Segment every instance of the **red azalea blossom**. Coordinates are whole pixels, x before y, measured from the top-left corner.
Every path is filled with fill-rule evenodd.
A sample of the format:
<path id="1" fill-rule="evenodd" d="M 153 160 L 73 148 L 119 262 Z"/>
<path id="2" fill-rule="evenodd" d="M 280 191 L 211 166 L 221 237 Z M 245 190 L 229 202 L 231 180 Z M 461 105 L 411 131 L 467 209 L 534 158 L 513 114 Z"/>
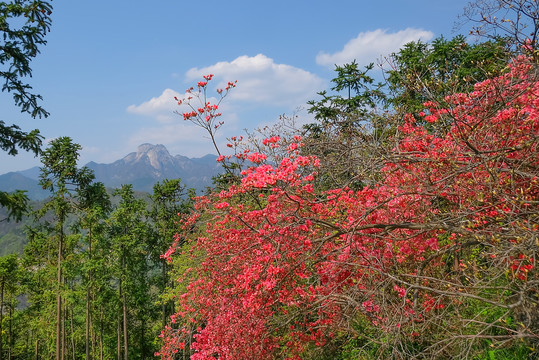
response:
<path id="1" fill-rule="evenodd" d="M 516 307 L 522 294 L 535 291 L 537 279 L 535 234 L 539 231 L 536 215 L 539 211 L 538 149 L 539 125 L 539 84 L 528 76 L 531 66 L 524 57 L 514 61 L 505 75 L 476 84 L 473 93 L 449 95 L 447 110 L 429 101 L 426 122 L 436 123 L 443 117 L 453 121 L 444 134 L 434 133 L 408 119 L 398 130 L 403 136 L 382 167 L 380 181 L 366 184 L 359 189 L 341 188 L 314 191 L 320 159 L 295 152 L 299 146 L 288 145 L 289 156 L 275 162 L 268 162 L 268 156 L 280 142 L 279 135 L 264 139 L 269 154 L 247 152 L 235 155 L 256 165 L 241 171 L 242 181 L 218 193 L 198 198 L 193 213 L 182 221 L 182 233 L 191 238 L 192 255 L 203 256 L 194 277 L 183 274 L 177 305 L 177 321 L 185 328 L 164 330 L 165 341 L 159 356 L 168 360 L 190 340 L 191 359 L 300 359 L 306 353 L 330 343 L 337 334 L 348 334 L 352 323 L 371 323 L 381 338 L 404 337 L 408 344 L 417 344 L 420 329 L 452 330 L 444 321 L 459 321 L 438 316 L 442 312 L 456 308 L 466 313 L 468 304 L 492 308 L 504 313 Z M 482 293 L 474 292 L 474 286 L 491 280 L 489 276 L 496 266 L 506 273 L 497 274 L 496 282 L 508 281 L 511 287 L 503 288 L 494 283 Z M 171 258 L 180 245 L 179 236 L 164 257 Z M 506 331 L 503 336 L 518 338 L 522 333 Z M 466 323 L 470 328 L 485 319 Z"/>

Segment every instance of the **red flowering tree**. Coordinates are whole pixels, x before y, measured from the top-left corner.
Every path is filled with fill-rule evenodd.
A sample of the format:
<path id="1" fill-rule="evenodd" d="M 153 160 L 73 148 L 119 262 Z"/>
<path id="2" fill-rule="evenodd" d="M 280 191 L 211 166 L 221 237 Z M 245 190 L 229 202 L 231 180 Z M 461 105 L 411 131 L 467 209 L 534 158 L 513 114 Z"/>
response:
<path id="1" fill-rule="evenodd" d="M 511 63 L 505 75 L 476 84 L 474 92 L 449 96 L 445 101 L 452 106 L 441 109 L 435 103 L 426 104 L 425 122 L 450 121 L 450 130 L 439 136 L 416 124 L 411 115 L 399 130 L 402 137 L 382 170 L 382 180 L 357 191 L 346 188 L 317 191 L 314 185 L 319 159 L 301 154 L 301 138 L 288 145 L 279 163 L 269 162 L 266 157 L 281 146 L 279 136 L 264 140 L 266 151 L 242 153 L 241 157 L 253 164 L 242 172 L 242 182 L 218 193 L 198 198 L 195 211 L 182 221 L 182 231 L 165 256 L 170 261 L 183 256 L 196 260 L 191 268 L 180 270 L 176 312 L 172 326 L 164 330 L 161 357 L 169 360 L 181 354 L 192 359 L 264 359 L 335 358 L 338 353 L 356 357 L 432 358 L 471 357 L 505 348 L 530 350 L 539 342 L 539 281 L 536 269 L 539 226 L 539 167 L 538 146 L 539 124 L 539 89 L 536 66 L 524 57 Z M 179 238 L 190 238 L 191 247 L 177 256 Z"/>
<path id="2" fill-rule="evenodd" d="M 236 86 L 236 82 L 229 82 L 224 89 L 220 88 L 216 90 L 219 98 L 213 103 L 207 92 L 208 88 L 208 84 L 212 79 L 214 75 L 211 74 L 203 76 L 204 80 L 197 83 L 197 89 L 191 87 L 186 90 L 185 98 L 181 99 L 174 97 L 178 105 L 185 105 L 190 110 L 185 112 L 180 113 L 185 121 L 189 121 L 205 130 L 209 135 L 213 145 L 219 155 L 222 156 L 216 141 L 215 133 L 224 123 L 218 119 L 223 114 L 219 112 L 219 108 L 222 101 L 228 94 L 230 90 Z"/>

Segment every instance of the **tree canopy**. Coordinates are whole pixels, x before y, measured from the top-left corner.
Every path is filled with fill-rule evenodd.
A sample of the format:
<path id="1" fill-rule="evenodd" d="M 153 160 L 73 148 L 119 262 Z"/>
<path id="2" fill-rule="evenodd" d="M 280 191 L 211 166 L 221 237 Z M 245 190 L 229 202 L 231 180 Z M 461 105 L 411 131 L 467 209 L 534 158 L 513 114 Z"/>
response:
<path id="1" fill-rule="evenodd" d="M 2 92 L 12 93 L 15 106 L 19 107 L 21 111 L 29 114 L 34 118 L 48 117 L 49 113 L 41 106 L 42 96 L 33 92 L 31 85 L 25 80 L 32 76 L 31 61 L 40 53 L 40 48 L 46 44 L 45 36 L 50 31 L 52 8 L 50 2 L 44 1 L 22 0 L 14 0 L 9 2 L 0 2 L 0 77 L 3 81 Z M 32 152 L 37 156 L 40 152 L 43 138 L 37 129 L 28 132 L 22 131 L 18 125 L 14 124 L 10 125 L 6 124 L 5 119 L 0 119 L 0 149 L 7 151 L 9 155 L 16 155 L 19 149 Z M 12 218 L 20 220 L 26 208 L 27 198 L 23 192 L 7 193 L 0 190 L 0 206 L 6 207 L 8 211 L 8 219 Z"/>

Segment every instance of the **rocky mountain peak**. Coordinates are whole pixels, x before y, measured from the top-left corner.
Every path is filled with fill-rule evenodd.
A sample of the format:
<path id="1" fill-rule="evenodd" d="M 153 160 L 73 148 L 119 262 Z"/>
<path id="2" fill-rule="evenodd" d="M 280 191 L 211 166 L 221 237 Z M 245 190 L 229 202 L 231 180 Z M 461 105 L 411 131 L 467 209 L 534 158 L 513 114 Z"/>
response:
<path id="1" fill-rule="evenodd" d="M 220 173 L 222 169 L 216 159 L 216 155 L 207 155 L 201 158 L 190 158 L 179 155 L 172 156 L 163 144 L 155 145 L 146 143 L 138 146 L 137 151 L 129 154 L 123 158 L 108 164 L 103 164 L 92 162 L 85 164 L 88 168 L 94 171 L 96 181 L 100 181 L 110 188 L 118 188 L 124 184 L 132 184 L 134 189 L 138 191 L 152 192 L 154 184 L 165 179 L 173 179 L 180 178 L 182 183 L 188 188 L 194 188 L 201 191 L 212 184 L 212 178 Z M 38 167 L 15 173 L 0 175 L 0 188 L 4 190 L 9 189 L 18 189 L 27 190 L 33 199 L 45 198 L 50 194 L 38 185 L 39 169 Z M 25 185 L 25 181 L 30 182 Z"/>
<path id="2" fill-rule="evenodd" d="M 166 156 L 170 156 L 169 152 L 168 151 L 164 145 L 160 144 L 155 145 L 147 143 L 146 143 L 139 145 L 137 149 L 137 155 L 138 155 L 142 156 L 143 154 L 152 153 L 162 153 L 168 155 Z"/>
<path id="3" fill-rule="evenodd" d="M 139 145 L 136 153 L 132 153 L 126 156 L 123 160 L 127 163 L 131 163 L 148 162 L 154 169 L 159 170 L 165 166 L 173 162 L 173 158 L 168 151 L 164 145 L 159 144 L 155 145 L 147 143 Z"/>

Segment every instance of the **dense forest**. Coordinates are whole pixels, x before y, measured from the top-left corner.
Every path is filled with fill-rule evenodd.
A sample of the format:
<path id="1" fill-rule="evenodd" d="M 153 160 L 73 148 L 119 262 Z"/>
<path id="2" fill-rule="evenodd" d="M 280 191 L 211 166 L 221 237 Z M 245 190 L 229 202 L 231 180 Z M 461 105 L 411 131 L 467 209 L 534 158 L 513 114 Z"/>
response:
<path id="1" fill-rule="evenodd" d="M 532 359 L 539 355 L 539 279 L 536 266 L 539 253 L 539 51 L 539 4 L 530 0 L 473 1 L 464 13 L 475 25 L 470 32 L 478 38 L 474 42 L 462 35 L 425 42 L 411 42 L 385 59 L 382 82 L 377 82 L 373 65 L 362 68 L 355 62 L 336 67 L 332 87 L 307 104 L 314 122 L 297 128 L 295 118 L 282 116 L 277 124 L 229 139 L 226 149 L 219 148 L 215 136 L 222 125 L 220 105 L 239 83 L 233 81 L 213 94 L 211 73 L 205 76 L 178 103 L 183 120 L 205 129 L 224 171 L 205 194 L 196 196 L 176 178 L 157 183 L 147 197 L 138 196 L 128 184 L 111 191 L 95 180 L 92 171 L 77 164 L 81 147 L 68 137 L 56 138 L 43 148 L 40 132 L 23 133 L 17 126 L 0 123 L 1 148 L 16 156 L 18 149 L 35 152 L 42 159 L 40 185 L 51 192 L 49 198 L 33 210 L 23 192 L 0 193 L 0 204 L 6 209 L 6 222 L 31 216 L 24 251 L 0 257 L 0 359 L 143 359 L 156 356 L 168 359 Z M 27 15 L 33 36 L 1 28 L 20 47 L 4 45 L 0 50 L 28 61 L 14 63 L 13 73 L 2 73 L 7 85 L 3 90 L 17 94 L 16 104 L 35 117 L 48 115 L 39 105 L 39 95 L 30 94 L 19 76 L 30 73 L 29 61 L 36 53 L 32 46 L 42 46 L 50 23 L 50 4 L 39 1 L 0 3 L 2 18 Z M 2 54 L 2 64 L 15 57 Z"/>

